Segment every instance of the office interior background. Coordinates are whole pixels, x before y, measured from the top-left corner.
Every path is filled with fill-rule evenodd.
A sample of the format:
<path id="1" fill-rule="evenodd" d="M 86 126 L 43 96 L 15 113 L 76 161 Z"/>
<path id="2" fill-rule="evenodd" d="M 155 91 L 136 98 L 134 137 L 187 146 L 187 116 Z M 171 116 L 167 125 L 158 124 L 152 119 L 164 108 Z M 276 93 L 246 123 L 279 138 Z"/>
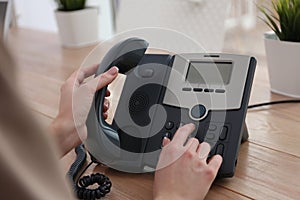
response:
<path id="1" fill-rule="evenodd" d="M 173 1 L 165 1 L 169 4 L 162 6 L 157 5 L 159 1 L 148 2 L 144 0 L 140 1 L 130 0 L 91 0 L 87 1 L 87 6 L 97 6 L 99 9 L 99 37 L 101 41 L 112 37 L 116 28 L 115 24 L 119 26 L 121 31 L 140 26 L 144 23 L 148 26 L 155 26 L 171 28 L 181 22 L 182 30 L 194 31 L 197 34 L 201 34 L 201 30 L 207 30 L 208 33 L 203 40 L 214 40 L 208 35 L 213 35 L 219 38 L 217 46 L 217 50 L 221 50 L 219 47 L 223 45 L 224 33 L 233 30 L 237 28 L 241 30 L 251 31 L 261 22 L 258 18 L 259 14 L 257 7 L 263 0 L 232 0 L 212 1 L 211 6 L 205 7 L 205 0 L 183 0 L 180 5 L 177 0 Z M 15 21 L 18 27 L 33 29 L 57 33 L 58 29 L 55 17 L 55 11 L 57 6 L 54 0 L 44 0 L 46 1 L 32 0 L 25 1 L 19 0 L 14 0 L 15 16 Z M 157 21 L 146 24 L 158 14 L 165 13 L 164 18 L 177 18 L 170 23 L 171 20 L 167 21 Z M 205 13 L 201 13 L 197 19 L 200 19 L 200 24 L 190 16 L 202 10 L 196 7 L 204 5 Z M 128 20 L 134 19 L 135 11 L 138 6 L 142 6 L 141 10 L 146 16 L 137 15 L 140 20 L 132 21 Z M 181 17 L 170 10 L 174 9 L 178 10 L 182 4 L 187 5 L 182 9 Z M 208 25 L 201 21 L 204 17 Z M 224 8 L 220 14 L 220 6 Z M 192 11 L 194 6 L 197 11 Z M 213 4 L 215 5 L 217 9 L 214 9 Z M 150 5 L 144 6 L 145 3 Z M 211 21 L 214 23 L 209 23 Z"/>
<path id="2" fill-rule="evenodd" d="M 271 30 L 262 20 L 264 17 L 257 7 L 263 4 L 270 5 L 271 0 L 106 0 L 87 0 L 88 6 L 97 6 L 99 10 L 99 42 L 109 39 L 117 33 L 145 26 L 150 27 L 156 26 L 168 30 L 173 29 L 184 34 L 203 45 L 203 50 L 210 52 L 221 52 L 254 56 L 258 61 L 249 105 L 280 100 L 294 100 L 296 96 L 282 95 L 271 89 L 265 43 L 265 33 Z M 249 140 L 241 145 L 236 174 L 232 179 L 218 180 L 213 186 L 208 194 L 207 199 L 298 199 L 300 195 L 300 187 L 299 183 L 300 171 L 299 125 L 300 111 L 299 104 L 280 104 L 272 106 L 261 107 L 248 111 L 246 120 L 249 132 Z M 11 28 L 8 39 L 9 47 L 18 64 L 18 82 L 24 101 L 26 101 L 38 120 L 44 127 L 48 126 L 57 115 L 59 104 L 60 87 L 73 71 L 79 68 L 86 57 L 94 48 L 96 44 L 79 48 L 63 47 L 60 42 L 58 28 L 55 16 L 56 5 L 54 0 L 14 0 L 14 9 Z M 108 199 L 151 199 L 153 178 L 150 174 L 137 175 L 122 173 L 105 169 L 101 166 L 87 170 L 87 174 L 97 170 L 107 172 L 114 184 L 114 188 Z M 291 46 L 296 50 L 292 53 L 291 49 L 285 50 L 281 53 L 277 53 L 273 61 L 280 63 L 287 55 L 299 60 L 300 50 L 299 44 Z M 299 81 L 291 84 L 291 76 L 285 75 L 280 78 L 279 84 L 289 83 L 300 95 Z M 61 159 L 66 172 L 74 159 L 74 151 Z M 291 65 L 296 65 L 293 72 L 296 76 L 300 73 L 299 62 L 291 61 L 281 65 L 282 70 Z M 204 14 L 197 11 L 204 7 Z M 291 60 L 288 56 L 287 60 Z"/>

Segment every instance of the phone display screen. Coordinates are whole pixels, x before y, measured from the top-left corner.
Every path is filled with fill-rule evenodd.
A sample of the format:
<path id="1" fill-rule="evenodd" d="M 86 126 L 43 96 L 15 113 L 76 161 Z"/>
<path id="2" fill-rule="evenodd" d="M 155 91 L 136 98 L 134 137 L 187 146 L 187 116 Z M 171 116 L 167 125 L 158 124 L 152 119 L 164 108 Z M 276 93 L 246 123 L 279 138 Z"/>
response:
<path id="1" fill-rule="evenodd" d="M 196 84 L 219 85 L 228 85 L 230 81 L 231 76 L 233 67 L 233 63 L 231 62 L 207 62 L 193 61 L 189 63 L 189 67 L 188 72 L 186 77 L 186 81 L 193 84 L 198 83 Z"/>

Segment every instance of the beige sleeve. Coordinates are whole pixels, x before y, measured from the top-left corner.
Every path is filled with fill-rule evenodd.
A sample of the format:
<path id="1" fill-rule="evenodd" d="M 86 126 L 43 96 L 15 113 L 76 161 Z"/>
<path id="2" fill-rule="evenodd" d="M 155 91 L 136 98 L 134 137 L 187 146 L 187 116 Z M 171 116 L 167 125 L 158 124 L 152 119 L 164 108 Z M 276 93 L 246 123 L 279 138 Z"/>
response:
<path id="1" fill-rule="evenodd" d="M 32 118 L 30 113 L 19 99 L 24 98 L 17 95 L 15 82 L 14 63 L 0 40 L 0 200 L 66 200 L 73 199 L 72 191 L 59 164 L 58 156 L 57 156 L 54 143 L 50 137 L 38 125 Z"/>
<path id="2" fill-rule="evenodd" d="M 7 87 L 2 87 L 4 83 L 0 75 L 0 84 L 2 84 L 0 92 L 0 200 L 12 200 L 16 199 L 29 200 L 65 200 L 74 199 L 70 185 L 67 180 L 66 176 L 63 172 L 58 159 L 56 147 L 52 139 L 49 135 L 38 126 L 32 118 L 30 112 L 24 108 L 18 100 L 19 98 L 12 94 Z"/>
<path id="3" fill-rule="evenodd" d="M 55 155 L 53 147 L 48 137 L 40 133 L 30 133 L 20 132 L 16 133 L 0 130 L 0 172 L 1 176 L 0 181 L 0 199 L 3 200 L 9 199 L 10 200 L 18 199 L 27 200 L 64 200 L 73 199 L 72 193 L 70 189 L 70 186 L 67 182 L 65 174 L 63 174 L 56 155 Z"/>

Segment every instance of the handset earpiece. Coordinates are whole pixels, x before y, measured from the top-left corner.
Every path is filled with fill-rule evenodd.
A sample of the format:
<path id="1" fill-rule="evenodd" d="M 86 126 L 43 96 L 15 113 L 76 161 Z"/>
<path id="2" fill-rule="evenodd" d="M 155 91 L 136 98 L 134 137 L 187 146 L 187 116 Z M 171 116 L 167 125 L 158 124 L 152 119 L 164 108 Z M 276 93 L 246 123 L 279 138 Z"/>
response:
<path id="1" fill-rule="evenodd" d="M 103 73 L 111 68 L 111 67 L 116 66 L 119 68 L 119 73 L 125 73 L 131 69 L 137 66 L 140 61 L 144 55 L 149 45 L 150 44 L 146 41 L 142 39 L 138 38 L 130 38 L 118 43 L 110 49 L 101 62 L 96 73 L 96 75 Z"/>
<path id="2" fill-rule="evenodd" d="M 87 122 L 88 136 L 86 142 L 86 146 L 91 154 L 98 159 L 106 164 L 107 160 L 116 158 L 117 153 L 112 152 L 116 147 L 111 146 L 113 145 L 120 146 L 119 139 L 117 131 L 112 128 L 112 126 L 107 123 L 102 115 L 103 111 L 103 107 L 107 86 L 98 91 L 95 95 L 94 101 L 92 107 L 88 116 Z M 96 76 L 109 70 L 111 67 L 116 66 L 119 68 L 119 72 L 124 74 L 132 69 L 137 66 L 140 61 L 143 57 L 147 49 L 149 44 L 145 40 L 138 38 L 130 38 L 118 43 L 110 49 L 101 62 L 96 73 Z"/>

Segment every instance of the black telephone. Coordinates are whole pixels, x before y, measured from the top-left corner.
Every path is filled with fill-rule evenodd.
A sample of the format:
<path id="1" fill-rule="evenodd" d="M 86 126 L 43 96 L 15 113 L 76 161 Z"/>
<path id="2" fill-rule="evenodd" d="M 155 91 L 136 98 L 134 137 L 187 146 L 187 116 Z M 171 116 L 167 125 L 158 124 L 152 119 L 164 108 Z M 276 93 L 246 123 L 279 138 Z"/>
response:
<path id="1" fill-rule="evenodd" d="M 112 125 L 107 124 L 102 115 L 104 98 L 107 88 L 102 89 L 96 93 L 87 121 L 88 135 L 85 145 L 91 155 L 100 162 L 118 170 L 137 173 L 154 170 L 160 153 L 163 137 L 172 138 L 177 129 L 183 124 L 194 123 L 197 127 L 192 136 L 202 141 L 208 142 L 212 148 L 209 156 L 220 153 L 223 157 L 223 163 L 218 173 L 218 177 L 230 177 L 234 175 L 240 143 L 248 139 L 248 134 L 245 122 L 245 118 L 252 84 L 256 65 L 255 58 L 248 56 L 224 54 L 209 54 L 201 53 L 168 55 L 170 54 L 145 54 L 149 44 L 144 40 L 137 38 L 130 38 L 112 47 L 100 64 L 96 75 L 103 73 L 113 66 L 118 66 L 119 72 L 127 75 Z"/>

